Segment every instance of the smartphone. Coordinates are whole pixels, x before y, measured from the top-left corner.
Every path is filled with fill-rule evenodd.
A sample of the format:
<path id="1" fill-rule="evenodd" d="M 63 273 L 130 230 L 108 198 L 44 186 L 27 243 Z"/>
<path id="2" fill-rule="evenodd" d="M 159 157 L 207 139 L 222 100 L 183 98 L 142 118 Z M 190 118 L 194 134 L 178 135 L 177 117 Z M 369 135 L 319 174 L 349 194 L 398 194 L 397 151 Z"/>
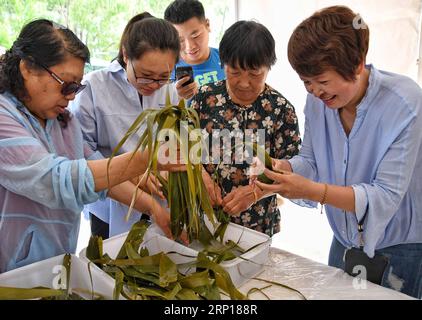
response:
<path id="1" fill-rule="evenodd" d="M 183 87 L 188 85 L 194 82 L 193 71 L 192 67 L 190 66 L 186 66 L 182 67 L 177 67 L 176 70 L 176 79 L 179 80 L 187 76 L 191 77 L 190 78 L 187 82 L 183 84 Z"/>

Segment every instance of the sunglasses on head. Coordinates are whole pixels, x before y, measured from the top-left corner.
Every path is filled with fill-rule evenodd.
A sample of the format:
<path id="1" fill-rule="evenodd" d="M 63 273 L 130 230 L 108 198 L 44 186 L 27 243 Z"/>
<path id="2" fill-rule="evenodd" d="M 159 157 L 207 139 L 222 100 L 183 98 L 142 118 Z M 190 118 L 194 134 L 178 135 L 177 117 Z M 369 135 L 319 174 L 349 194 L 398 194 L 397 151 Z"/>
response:
<path id="1" fill-rule="evenodd" d="M 86 86 L 86 85 L 79 84 L 75 81 L 71 82 L 67 82 L 63 80 L 56 74 L 44 65 L 43 64 L 39 64 L 42 68 L 46 70 L 56 81 L 60 83 L 62 87 L 61 89 L 61 93 L 65 96 L 67 96 L 71 94 L 77 94 L 83 90 Z"/>

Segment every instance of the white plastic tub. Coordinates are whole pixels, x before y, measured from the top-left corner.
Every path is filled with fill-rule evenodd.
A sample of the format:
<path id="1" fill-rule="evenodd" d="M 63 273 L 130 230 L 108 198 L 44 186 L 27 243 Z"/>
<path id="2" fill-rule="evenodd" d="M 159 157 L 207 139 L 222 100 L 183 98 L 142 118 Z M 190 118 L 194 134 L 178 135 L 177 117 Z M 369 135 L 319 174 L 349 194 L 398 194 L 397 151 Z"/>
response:
<path id="1" fill-rule="evenodd" d="M 140 246 L 147 248 L 150 255 L 155 255 L 161 253 L 161 252 L 168 253 L 169 258 L 176 264 L 183 264 L 191 262 L 195 260 L 198 252 L 169 239 L 161 234 L 160 235 L 161 230 L 158 226 L 152 225 L 148 229 L 144 236 L 143 242 Z M 128 235 L 128 232 L 108 239 L 103 242 L 103 253 L 109 255 L 112 260 L 116 258 Z M 90 262 L 86 256 L 86 248 L 79 253 L 79 256 L 83 261 Z M 184 268 L 182 267 L 178 270 L 183 273 L 190 272 L 189 268 Z M 95 266 L 99 271 L 99 268 Z"/>
<path id="2" fill-rule="evenodd" d="M 224 236 L 223 243 L 230 240 L 238 244 L 244 250 L 248 251 L 238 258 L 228 261 L 221 262 L 221 264 L 231 276 L 232 280 L 236 287 L 239 287 L 251 278 L 254 277 L 262 271 L 269 258 L 269 252 L 271 244 L 271 239 L 269 236 L 251 229 L 243 227 L 237 224 L 229 223 Z M 214 229 L 211 224 L 207 222 L 209 229 L 214 233 Z"/>
<path id="3" fill-rule="evenodd" d="M 61 255 L 16 269 L 0 274 L 0 286 L 6 287 L 23 288 L 45 287 L 55 289 L 60 289 L 59 280 L 66 281 L 65 269 L 62 268 L 64 255 Z M 71 271 L 69 288 L 78 292 L 78 294 L 87 299 L 91 299 L 92 288 L 95 293 L 100 295 L 106 299 L 113 299 L 114 282 L 109 276 L 100 270 L 96 266 L 92 265 L 91 270 L 93 285 L 92 287 L 87 263 L 76 256 L 72 254 L 71 259 Z M 81 289 L 85 292 L 83 294 L 77 289 Z"/>
<path id="4" fill-rule="evenodd" d="M 268 260 L 271 243 L 271 237 L 262 233 L 233 223 L 229 223 L 223 239 L 224 243 L 230 240 L 238 244 L 240 247 L 248 252 L 235 259 L 229 261 L 225 261 L 220 264 L 230 275 L 235 286 L 239 287 L 262 271 Z M 194 252 L 197 257 L 198 251 L 192 249 L 170 240 L 164 236 L 163 232 L 157 226 L 153 225 L 148 230 L 149 234 L 148 239 L 155 233 L 161 237 L 157 241 L 161 242 L 161 248 L 165 252 L 170 252 L 174 251 L 185 255 L 188 249 Z M 210 231 L 215 232 L 214 228 L 206 217 L 205 222 Z M 179 260 L 184 258 L 178 254 L 177 260 L 173 259 L 177 264 Z"/>
<path id="5" fill-rule="evenodd" d="M 221 265 L 230 275 L 233 282 L 236 287 L 240 287 L 249 279 L 255 276 L 262 271 L 264 266 L 268 259 L 271 242 L 271 238 L 264 234 L 241 226 L 236 224 L 230 223 L 225 234 L 224 242 L 231 240 L 238 244 L 242 249 L 247 250 L 255 246 L 257 246 L 240 257 L 229 261 L 222 262 Z M 194 261 L 196 256 L 198 255 L 198 251 L 178 243 L 165 237 L 161 229 L 154 225 L 151 225 L 144 236 L 144 241 L 141 246 L 146 247 L 149 251 L 150 255 L 154 255 L 161 252 L 168 253 L 169 257 L 177 264 L 182 264 Z M 128 234 L 126 233 L 109 239 L 103 242 L 103 252 L 108 254 L 112 258 L 116 257 Z M 195 272 L 193 268 L 180 267 L 179 271 L 183 273 Z M 86 255 L 86 248 L 79 253 L 81 258 L 87 260 Z M 214 231 L 212 224 L 206 221 L 208 227 L 213 233 Z"/>

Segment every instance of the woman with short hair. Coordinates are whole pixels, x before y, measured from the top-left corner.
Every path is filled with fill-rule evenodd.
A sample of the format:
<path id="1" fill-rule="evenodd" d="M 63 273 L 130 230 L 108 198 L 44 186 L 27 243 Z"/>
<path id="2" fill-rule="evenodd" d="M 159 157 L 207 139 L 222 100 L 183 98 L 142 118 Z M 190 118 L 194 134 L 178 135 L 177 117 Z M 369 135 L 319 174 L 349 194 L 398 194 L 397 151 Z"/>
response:
<path id="1" fill-rule="evenodd" d="M 266 81 L 270 68 L 276 63 L 275 42 L 269 30 L 261 24 L 251 21 L 238 21 L 225 32 L 219 47 L 220 58 L 228 80 L 202 86 L 192 101 L 192 106 L 199 112 L 202 130 L 211 135 L 218 134 L 219 130 L 228 129 L 232 138 L 231 145 L 234 146 L 239 137 L 243 139 L 253 137 L 251 141 L 256 142 L 266 150 L 270 156 L 279 159 L 290 158 L 298 153 L 301 140 L 299 134 L 298 120 L 294 108 L 285 97 L 268 85 Z M 209 193 L 214 206 L 222 206 L 225 213 L 229 214 L 233 222 L 256 230 L 271 236 L 280 230 L 280 214 L 275 196 L 262 199 L 265 195 L 249 185 L 248 162 L 235 159 L 236 150 L 231 147 L 229 151 L 225 148 L 223 157 L 211 158 L 203 175 Z M 219 153 L 221 146 L 213 144 L 210 137 L 210 151 Z M 215 185 L 210 175 L 218 175 L 219 183 Z M 263 133 L 260 139 L 259 130 Z"/>
<path id="2" fill-rule="evenodd" d="M 369 46 L 369 27 L 361 22 L 361 17 L 347 7 L 335 6 L 318 11 L 299 25 L 290 38 L 288 49 L 289 61 L 304 83 L 308 96 L 305 108 L 305 132 L 303 146 L 299 155 L 288 161 L 275 160 L 274 168 L 284 174 L 265 170 L 265 174 L 276 181 L 272 186 L 256 182 L 262 190 L 278 193 L 287 198 L 310 200 L 307 205 L 326 204 L 326 213 L 334 234 L 329 257 L 329 265 L 344 269 L 351 273 L 365 265 L 364 275 L 369 280 L 418 298 L 422 296 L 422 147 L 422 90 L 415 82 L 407 77 L 379 70 L 374 65 L 366 65 L 366 57 Z"/>
<path id="3" fill-rule="evenodd" d="M 180 102 L 176 88 L 181 88 L 181 83 L 177 83 L 176 87 L 172 84 L 171 73 L 179 59 L 180 49 L 180 41 L 177 31 L 170 22 L 152 16 L 147 11 L 136 15 L 130 19 L 122 34 L 117 58 L 106 68 L 89 73 L 84 77 L 83 82 L 86 88 L 71 104 L 71 110 L 77 117 L 81 125 L 84 137 L 93 150 L 98 152 L 102 157 L 109 157 L 137 118 L 144 110 L 161 108 L 165 106 L 167 94 L 169 95 L 171 103 L 176 105 Z M 85 206 L 84 212 L 89 214 L 91 222 L 91 234 L 100 236 L 105 239 L 127 232 L 136 221 L 147 218 L 142 211 L 133 210 L 130 216 L 127 220 L 128 206 L 112 199 L 108 198 Z M 154 178 L 151 176 L 140 186 L 143 192 L 158 195 L 163 199 L 164 197 Z M 118 154 L 131 151 L 135 149 L 139 139 L 147 128 L 142 128 L 119 149 Z"/>

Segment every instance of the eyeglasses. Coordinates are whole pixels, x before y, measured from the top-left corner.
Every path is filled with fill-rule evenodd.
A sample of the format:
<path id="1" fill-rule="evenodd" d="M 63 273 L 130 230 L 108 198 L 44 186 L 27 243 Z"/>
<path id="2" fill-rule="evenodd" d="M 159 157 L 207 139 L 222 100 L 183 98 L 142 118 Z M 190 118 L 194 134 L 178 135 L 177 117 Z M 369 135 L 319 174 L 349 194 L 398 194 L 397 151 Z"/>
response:
<path id="1" fill-rule="evenodd" d="M 71 94 L 77 94 L 83 90 L 86 86 L 86 85 L 79 84 L 75 81 L 71 82 L 67 82 L 63 80 L 56 74 L 44 65 L 43 64 L 39 64 L 42 68 L 46 70 L 56 81 L 60 83 L 62 87 L 61 92 L 64 96 L 67 96 Z"/>
<path id="2" fill-rule="evenodd" d="M 138 77 L 135 70 L 132 62 L 130 61 L 135 79 L 136 83 L 139 84 L 143 85 L 147 84 L 158 83 L 159 85 L 163 85 L 175 82 L 175 79 L 157 79 L 159 80 L 142 77 Z"/>

